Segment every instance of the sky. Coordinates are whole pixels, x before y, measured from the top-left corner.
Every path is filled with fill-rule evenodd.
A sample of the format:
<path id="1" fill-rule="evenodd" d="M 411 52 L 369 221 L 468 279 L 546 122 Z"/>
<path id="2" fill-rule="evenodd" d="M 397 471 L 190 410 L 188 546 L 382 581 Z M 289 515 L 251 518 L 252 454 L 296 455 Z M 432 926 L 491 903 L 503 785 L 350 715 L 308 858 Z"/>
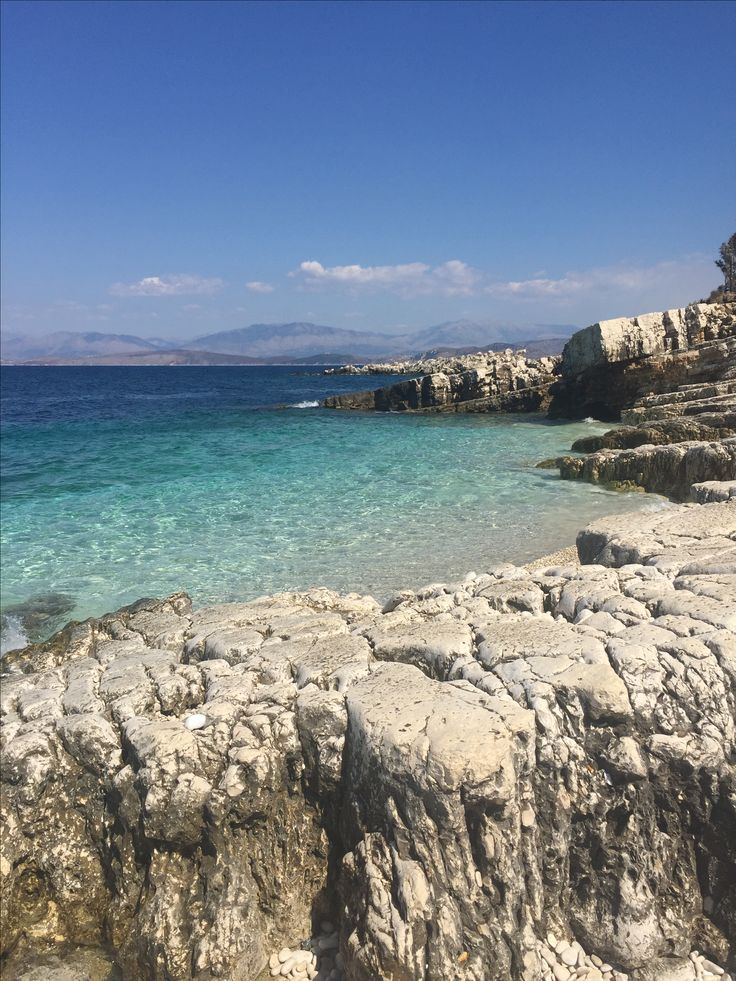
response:
<path id="1" fill-rule="evenodd" d="M 724 2 L 452 2 L 74 2 L 6 1 L 2 4 L 2 324 L 7 333 L 41 334 L 57 330 L 98 331 L 184 339 L 258 322 L 307 320 L 355 329 L 396 332 L 462 318 L 518 324 L 575 324 L 676 306 L 704 296 L 721 281 L 713 262 L 719 245 L 736 230 L 736 103 L 732 86 L 736 4 Z"/>

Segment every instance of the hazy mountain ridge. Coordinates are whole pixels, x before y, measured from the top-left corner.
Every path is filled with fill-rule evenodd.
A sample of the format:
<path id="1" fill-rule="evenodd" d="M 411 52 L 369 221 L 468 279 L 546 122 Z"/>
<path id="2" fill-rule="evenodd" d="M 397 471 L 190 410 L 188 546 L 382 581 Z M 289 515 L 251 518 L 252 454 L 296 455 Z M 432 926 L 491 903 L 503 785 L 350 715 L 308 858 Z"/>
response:
<path id="1" fill-rule="evenodd" d="M 390 335 L 375 331 L 361 331 L 303 322 L 275 324 L 255 324 L 242 328 L 203 335 L 190 342 L 146 339 L 132 335 L 61 331 L 37 337 L 8 335 L 2 338 L 2 359 L 10 362 L 202 364 L 215 362 L 218 355 L 244 359 L 236 362 L 225 359 L 225 363 L 266 363 L 298 361 L 328 363 L 410 357 L 429 350 L 476 350 L 494 345 L 522 345 L 544 340 L 566 339 L 575 329 L 572 325 L 506 325 L 459 320 L 397 335 Z M 329 352 L 351 352 L 338 355 Z"/>
<path id="2" fill-rule="evenodd" d="M 3 360 L 31 360 L 35 358 L 81 358 L 102 355 L 124 354 L 142 351 L 156 351 L 176 347 L 175 342 L 156 338 L 146 339 L 134 335 L 91 332 L 58 331 L 36 337 L 25 335 L 12 334 L 4 335 L 0 343 L 0 350 Z"/>

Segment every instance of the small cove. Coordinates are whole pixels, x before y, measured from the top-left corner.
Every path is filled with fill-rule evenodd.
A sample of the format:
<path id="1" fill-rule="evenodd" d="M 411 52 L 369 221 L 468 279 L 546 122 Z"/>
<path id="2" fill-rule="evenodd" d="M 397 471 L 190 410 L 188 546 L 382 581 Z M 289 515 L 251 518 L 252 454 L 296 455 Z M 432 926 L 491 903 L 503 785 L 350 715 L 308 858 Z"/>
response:
<path id="1" fill-rule="evenodd" d="M 42 596 L 46 613 L 34 622 L 35 636 L 47 635 L 68 619 L 97 615 L 139 598 L 186 589 L 197 605 L 319 585 L 386 596 L 397 589 L 446 580 L 504 561 L 524 562 L 572 543 L 577 529 L 601 515 L 662 505 L 658 498 L 558 480 L 556 471 L 534 469 L 539 460 L 566 452 L 577 436 L 605 431 L 604 424 L 550 422 L 542 417 L 349 413 L 317 409 L 312 404 L 326 394 L 375 386 L 388 379 L 322 375 L 312 368 L 3 368 L 2 509 L 2 606 L 15 612 L 11 628 L 21 627 L 28 602 Z"/>

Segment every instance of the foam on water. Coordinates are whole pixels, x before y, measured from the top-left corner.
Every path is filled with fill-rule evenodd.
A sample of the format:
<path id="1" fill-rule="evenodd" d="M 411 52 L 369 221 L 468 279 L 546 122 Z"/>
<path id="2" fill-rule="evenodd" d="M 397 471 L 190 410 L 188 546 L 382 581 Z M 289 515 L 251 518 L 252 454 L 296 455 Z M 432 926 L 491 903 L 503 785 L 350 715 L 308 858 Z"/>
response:
<path id="1" fill-rule="evenodd" d="M 29 639 L 23 628 L 23 625 L 19 617 L 11 615 L 3 615 L 0 619 L 0 657 L 11 651 L 20 649 L 28 645 Z"/>
<path id="2" fill-rule="evenodd" d="M 364 377 L 306 375 L 293 369 L 201 368 L 3 369 L 2 508 L 3 606 L 6 611 L 48 592 L 68 594 L 75 605 L 41 627 L 46 635 L 68 620 L 98 615 L 144 596 L 160 596 L 185 588 L 197 605 L 319 585 L 386 596 L 397 589 L 448 580 L 501 561 L 527 561 L 571 544 L 579 527 L 606 513 L 640 509 L 653 501 L 649 495 L 616 493 L 582 483 L 561 481 L 555 471 L 535 469 L 535 462 L 567 452 L 576 438 L 595 429 L 592 423 L 554 423 L 535 417 L 353 413 L 318 409 L 312 404 L 332 391 L 354 391 L 366 386 Z M 312 411 L 261 409 L 268 403 L 309 405 Z"/>
<path id="3" fill-rule="evenodd" d="M 308 400 L 295 403 L 290 406 L 292 408 L 302 409 L 311 408 L 318 408 L 320 404 L 318 400 Z"/>

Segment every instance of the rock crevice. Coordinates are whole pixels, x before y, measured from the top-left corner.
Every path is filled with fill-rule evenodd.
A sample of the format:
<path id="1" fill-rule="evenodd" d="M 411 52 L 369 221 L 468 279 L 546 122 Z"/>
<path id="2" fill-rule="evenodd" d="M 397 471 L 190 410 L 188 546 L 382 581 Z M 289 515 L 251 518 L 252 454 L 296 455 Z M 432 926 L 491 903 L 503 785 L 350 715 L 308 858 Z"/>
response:
<path id="1" fill-rule="evenodd" d="M 48 642 L 7 657 L 3 679 L 3 940 L 10 964 L 42 944 L 103 944 L 112 947 L 126 977 L 259 979 L 275 953 L 313 935 L 325 919 L 338 925 L 320 941 L 331 972 L 358 981 L 379 978 L 545 979 L 595 975 L 601 966 L 642 979 L 658 963 L 677 964 L 696 948 L 717 963 L 729 963 L 736 939 L 736 771 L 736 502 L 724 501 L 600 521 L 580 534 L 578 548 L 585 565 L 529 571 L 505 564 L 451 583 L 400 594 L 382 608 L 371 598 L 314 590 L 195 610 L 184 595 L 139 604 L 64 631 Z M 548 933 L 567 939 L 549 947 Z"/>

